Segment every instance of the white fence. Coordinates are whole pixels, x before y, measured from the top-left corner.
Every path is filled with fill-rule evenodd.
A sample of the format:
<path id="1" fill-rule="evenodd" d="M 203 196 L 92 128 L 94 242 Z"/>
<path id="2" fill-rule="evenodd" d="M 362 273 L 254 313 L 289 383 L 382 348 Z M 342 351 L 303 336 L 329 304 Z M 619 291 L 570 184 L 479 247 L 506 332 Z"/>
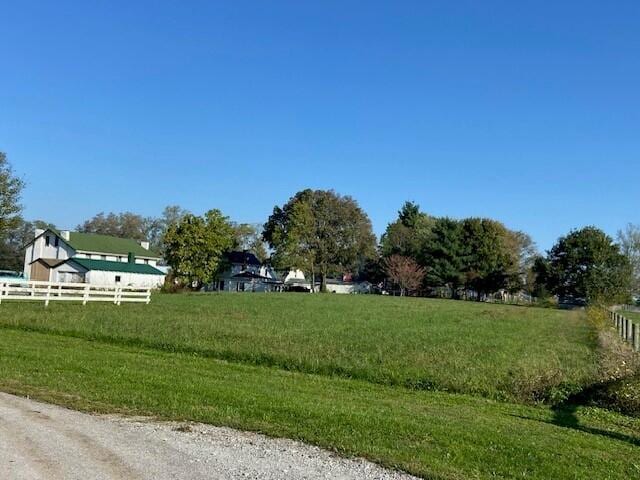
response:
<path id="1" fill-rule="evenodd" d="M 151 288 L 147 288 L 124 286 L 102 286 L 83 283 L 65 283 L 40 281 L 18 282 L 1 281 L 0 286 L 0 304 L 4 301 L 19 300 L 44 301 L 46 306 L 52 301 L 79 301 L 83 303 L 100 301 L 113 303 L 119 305 L 124 302 L 150 303 Z"/>
<path id="2" fill-rule="evenodd" d="M 630 343 L 635 352 L 640 352 L 640 323 L 635 322 L 632 320 L 619 314 L 616 310 L 608 310 L 609 317 L 623 341 Z"/>

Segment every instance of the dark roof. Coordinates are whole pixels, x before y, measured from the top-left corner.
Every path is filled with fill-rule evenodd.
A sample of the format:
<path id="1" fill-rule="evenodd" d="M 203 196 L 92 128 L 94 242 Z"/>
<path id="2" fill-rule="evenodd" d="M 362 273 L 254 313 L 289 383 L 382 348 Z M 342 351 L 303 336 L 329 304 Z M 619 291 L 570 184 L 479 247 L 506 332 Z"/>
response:
<path id="1" fill-rule="evenodd" d="M 117 272 L 132 273 L 158 275 L 165 275 L 163 272 L 148 264 L 142 264 L 126 262 L 120 262 L 80 258 L 74 258 L 69 259 L 88 270 L 110 271 Z"/>
<path id="2" fill-rule="evenodd" d="M 260 280 L 264 282 L 277 283 L 283 283 L 275 279 L 271 278 L 260 275 L 249 271 L 245 271 L 239 273 L 232 276 L 232 278 L 240 278 L 253 279 Z"/>
<path id="3" fill-rule="evenodd" d="M 32 264 L 38 262 L 44 263 L 46 265 L 51 268 L 54 268 L 61 264 L 66 262 L 68 260 L 64 259 L 55 259 L 43 258 L 39 258 L 30 263 Z"/>
<path id="4" fill-rule="evenodd" d="M 229 262 L 234 264 L 253 265 L 263 265 L 260 261 L 253 253 L 246 251 L 233 251 L 226 253 L 226 257 Z"/>

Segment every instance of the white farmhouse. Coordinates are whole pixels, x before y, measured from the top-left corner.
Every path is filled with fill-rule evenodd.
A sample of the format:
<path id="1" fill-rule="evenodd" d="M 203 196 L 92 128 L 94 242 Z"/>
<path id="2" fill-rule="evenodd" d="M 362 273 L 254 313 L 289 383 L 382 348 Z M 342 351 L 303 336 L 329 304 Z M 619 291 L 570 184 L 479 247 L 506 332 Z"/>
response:
<path id="1" fill-rule="evenodd" d="M 253 253 L 246 251 L 233 251 L 227 253 L 225 259 L 229 266 L 226 270 L 219 275 L 214 283 L 213 288 L 219 291 L 255 292 L 276 291 L 281 290 L 282 282 L 278 280 L 276 272 L 267 264 L 263 264 Z"/>
<path id="2" fill-rule="evenodd" d="M 71 282 L 110 286 L 115 285 L 145 287 L 158 287 L 164 283 L 165 274 L 156 267 L 161 257 L 149 249 L 149 243 L 103 235 L 74 232 L 37 229 L 33 240 L 26 245 L 24 268 L 25 278 L 35 281 Z"/>

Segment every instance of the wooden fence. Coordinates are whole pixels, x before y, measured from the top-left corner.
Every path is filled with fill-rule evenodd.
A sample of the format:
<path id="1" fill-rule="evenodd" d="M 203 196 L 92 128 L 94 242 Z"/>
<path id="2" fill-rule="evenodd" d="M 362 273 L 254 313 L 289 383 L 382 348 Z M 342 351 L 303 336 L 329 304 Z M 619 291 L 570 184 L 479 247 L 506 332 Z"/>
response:
<path id="1" fill-rule="evenodd" d="M 0 286 L 0 302 L 16 300 L 43 301 L 46 307 L 52 301 L 80 301 L 84 306 L 88 302 L 110 302 L 117 305 L 126 302 L 150 303 L 151 288 L 145 288 L 125 286 L 102 286 L 83 283 L 64 283 L 39 281 L 19 282 L 1 281 Z"/>
<path id="2" fill-rule="evenodd" d="M 640 351 L 640 323 L 637 323 L 630 319 L 622 315 L 616 310 L 609 310 L 609 317 L 623 340 L 631 344 L 636 352 Z"/>

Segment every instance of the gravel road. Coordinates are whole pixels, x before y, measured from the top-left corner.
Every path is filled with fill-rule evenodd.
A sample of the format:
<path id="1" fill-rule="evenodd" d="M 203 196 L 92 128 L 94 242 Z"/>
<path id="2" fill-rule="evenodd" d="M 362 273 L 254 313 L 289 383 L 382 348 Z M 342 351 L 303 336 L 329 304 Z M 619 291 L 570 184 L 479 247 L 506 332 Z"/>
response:
<path id="1" fill-rule="evenodd" d="M 0 392 L 0 470 L 2 479 L 19 480 L 93 479 L 97 480 L 134 479 L 244 479 L 412 479 L 416 477 L 384 469 L 370 462 L 359 459 L 344 459 L 324 450 L 287 439 L 273 439 L 262 435 L 206 425 L 154 421 L 144 418 L 131 418 L 109 415 L 90 415 Z"/>

